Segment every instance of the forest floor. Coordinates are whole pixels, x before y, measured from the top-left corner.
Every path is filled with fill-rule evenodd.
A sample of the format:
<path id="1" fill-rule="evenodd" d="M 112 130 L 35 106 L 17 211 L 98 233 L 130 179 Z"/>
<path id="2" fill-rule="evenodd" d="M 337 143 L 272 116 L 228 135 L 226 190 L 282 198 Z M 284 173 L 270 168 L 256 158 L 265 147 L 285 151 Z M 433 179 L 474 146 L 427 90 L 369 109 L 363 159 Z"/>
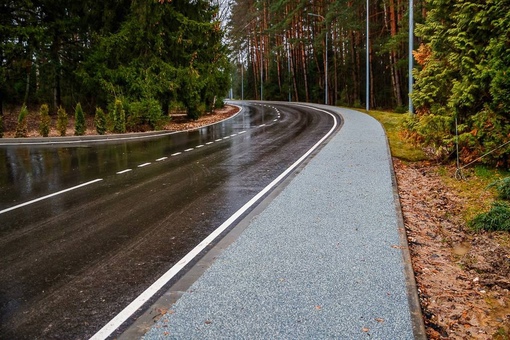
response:
<path id="1" fill-rule="evenodd" d="M 510 323 L 510 234 L 506 232 L 473 232 L 465 225 L 464 218 L 467 207 L 482 201 L 490 201 L 493 194 L 484 189 L 480 190 L 479 178 L 468 175 L 460 190 L 455 178 L 455 166 L 441 166 L 427 162 L 405 163 L 394 158 L 394 166 L 397 178 L 399 193 L 413 266 L 418 287 L 421 306 L 429 339 L 509 339 Z M 482 197 L 474 197 L 473 192 L 482 192 Z"/>
<path id="2" fill-rule="evenodd" d="M 477 198 L 481 201 L 490 201 L 492 193 L 478 188 L 476 192 L 482 192 L 485 197 L 473 197 L 472 193 L 468 194 L 470 187 L 480 186 L 474 176 L 466 178 L 467 183 L 460 189 L 454 182 L 455 166 L 442 166 L 427 162 L 406 163 L 395 158 L 394 165 L 398 184 L 398 188 L 419 295 L 428 339 L 492 339 L 501 340 L 510 339 L 510 233 L 473 232 L 465 224 L 466 207 L 477 203 Z M 225 108 L 206 115 L 196 121 L 188 120 L 185 115 L 174 115 L 169 123 L 165 126 L 165 130 L 176 131 L 193 129 L 228 118 L 237 112 L 237 107 L 227 106 Z M 4 137 L 14 137 L 16 126 L 17 113 L 7 112 L 4 116 Z M 38 137 L 38 118 L 36 112 L 30 112 L 28 121 L 29 137 Z M 93 118 L 87 117 L 87 134 L 95 134 Z M 67 135 L 74 135 L 74 118 L 70 116 Z M 54 127 L 49 136 L 58 136 Z"/>

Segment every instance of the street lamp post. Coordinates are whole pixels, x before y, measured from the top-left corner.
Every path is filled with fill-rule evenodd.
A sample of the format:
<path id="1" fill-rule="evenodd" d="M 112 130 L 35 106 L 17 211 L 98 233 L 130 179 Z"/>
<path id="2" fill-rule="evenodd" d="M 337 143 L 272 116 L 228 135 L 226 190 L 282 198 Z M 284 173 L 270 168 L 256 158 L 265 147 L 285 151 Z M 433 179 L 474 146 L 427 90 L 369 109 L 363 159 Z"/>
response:
<path id="1" fill-rule="evenodd" d="M 324 16 L 318 14 L 312 13 L 308 13 L 308 15 L 322 18 L 325 23 L 326 28 L 325 39 L 325 90 L 325 103 L 327 106 L 328 102 L 328 31 L 327 22 Z"/>
<path id="2" fill-rule="evenodd" d="M 367 5 L 366 16 L 366 110 L 368 113 L 370 106 L 370 102 L 369 104 L 370 96 L 370 68 L 369 61 L 370 63 L 369 57 L 370 59 L 369 44 L 369 0 L 367 0 L 366 5 Z"/>
<path id="3" fill-rule="evenodd" d="M 263 98 L 263 58 L 262 43 L 259 50 L 260 52 L 260 99 L 262 102 Z"/>
<path id="4" fill-rule="evenodd" d="M 412 73 L 413 67 L 413 57 L 412 50 L 413 52 L 414 34 L 414 9 L 413 0 L 410 0 L 409 3 L 409 76 L 408 74 L 409 82 L 409 105 L 408 109 L 411 114 L 413 114 L 413 104 L 411 96 L 413 91 L 413 77 Z"/>

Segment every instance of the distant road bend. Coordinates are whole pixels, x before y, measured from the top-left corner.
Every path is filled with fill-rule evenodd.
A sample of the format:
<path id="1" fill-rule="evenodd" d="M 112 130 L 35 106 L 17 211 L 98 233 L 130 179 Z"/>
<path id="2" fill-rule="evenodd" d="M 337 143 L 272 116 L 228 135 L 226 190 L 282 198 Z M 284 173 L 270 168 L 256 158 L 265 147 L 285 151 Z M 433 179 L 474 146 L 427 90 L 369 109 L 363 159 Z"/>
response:
<path id="1" fill-rule="evenodd" d="M 83 339 L 91 337 L 209 235 L 283 173 L 313 147 L 322 145 L 327 135 L 337 131 L 339 118 L 325 111 L 294 104 L 239 102 L 243 109 L 240 114 L 224 122 L 197 130 L 142 140 L 56 145 L 0 146 L 0 316 L 1 320 L 0 339 L 37 338 L 68 338 Z"/>

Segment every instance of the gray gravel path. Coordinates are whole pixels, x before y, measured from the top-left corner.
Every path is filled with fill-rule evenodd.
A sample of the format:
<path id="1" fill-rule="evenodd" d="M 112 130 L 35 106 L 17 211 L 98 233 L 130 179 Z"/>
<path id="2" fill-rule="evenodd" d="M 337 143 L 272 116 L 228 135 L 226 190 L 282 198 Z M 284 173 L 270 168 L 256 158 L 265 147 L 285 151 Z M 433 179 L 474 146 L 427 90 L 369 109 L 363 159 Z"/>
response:
<path id="1" fill-rule="evenodd" d="M 248 227 L 236 242 L 231 245 L 204 274 L 171 308 L 171 312 L 160 319 L 143 338 L 149 339 L 414 339 L 413 326 L 406 282 L 401 243 L 398 230 L 399 222 L 393 191 L 391 161 L 383 128 L 376 120 L 359 112 L 336 108 L 344 119 L 344 126 L 332 139 Z"/>

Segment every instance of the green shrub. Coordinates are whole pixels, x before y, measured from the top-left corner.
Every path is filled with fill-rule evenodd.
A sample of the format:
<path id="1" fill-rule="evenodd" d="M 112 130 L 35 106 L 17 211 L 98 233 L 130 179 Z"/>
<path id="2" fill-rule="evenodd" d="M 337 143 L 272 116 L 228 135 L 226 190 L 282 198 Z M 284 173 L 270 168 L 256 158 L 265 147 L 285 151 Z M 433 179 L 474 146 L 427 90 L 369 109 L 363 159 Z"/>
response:
<path id="1" fill-rule="evenodd" d="M 116 133 L 125 133 L 126 131 L 126 116 L 122 101 L 118 99 L 115 100 L 114 108 L 112 113 L 113 117 L 113 132 Z"/>
<path id="2" fill-rule="evenodd" d="M 407 113 L 408 111 L 408 107 L 404 106 L 398 106 L 394 109 L 394 113 L 398 113 L 400 114 Z"/>
<path id="3" fill-rule="evenodd" d="M 28 133 L 27 121 L 28 111 L 28 110 L 25 104 L 24 103 L 19 114 L 15 136 L 16 138 L 20 138 L 27 137 Z"/>
<path id="4" fill-rule="evenodd" d="M 79 102 L 76 106 L 75 111 L 75 135 L 77 136 L 81 136 L 85 134 L 86 128 L 85 116 L 82 108 L 80 103 Z"/>
<path id="5" fill-rule="evenodd" d="M 510 231 L 510 206 L 505 202 L 499 201 L 494 202 L 490 211 L 477 215 L 473 220 L 469 221 L 468 225 L 472 228 L 477 231 L 483 230 L 492 231 Z"/>
<path id="6" fill-rule="evenodd" d="M 66 136 L 66 133 L 68 121 L 68 117 L 66 111 L 63 107 L 59 107 L 59 108 L 57 112 L 57 129 L 59 132 L 61 137 L 62 136 Z"/>
<path id="7" fill-rule="evenodd" d="M 224 107 L 225 105 L 224 99 L 223 98 L 219 98 L 221 99 L 216 100 L 214 109 L 220 109 Z"/>
<path id="8" fill-rule="evenodd" d="M 505 200 L 509 200 L 510 198 L 510 177 L 506 177 L 493 183 L 488 186 L 491 187 L 496 187 L 497 193 L 498 191 L 498 197 L 501 199 Z"/>
<path id="9" fill-rule="evenodd" d="M 44 137 L 48 137 L 50 131 L 51 119 L 49 115 L 49 108 L 47 104 L 42 104 L 40 108 L 40 118 L 39 133 Z"/>
<path id="10" fill-rule="evenodd" d="M 96 108 L 95 119 L 94 118 L 95 126 L 96 130 L 99 135 L 104 135 L 106 131 L 106 117 L 103 110 L 100 108 Z"/>
<path id="11" fill-rule="evenodd" d="M 157 100 L 153 99 L 142 99 L 144 100 L 135 102 L 130 105 L 129 115 L 127 120 L 127 124 L 128 130 L 133 131 L 146 131 L 147 129 L 156 130 L 161 129 L 166 122 L 168 117 L 164 115 L 160 104 Z"/>

